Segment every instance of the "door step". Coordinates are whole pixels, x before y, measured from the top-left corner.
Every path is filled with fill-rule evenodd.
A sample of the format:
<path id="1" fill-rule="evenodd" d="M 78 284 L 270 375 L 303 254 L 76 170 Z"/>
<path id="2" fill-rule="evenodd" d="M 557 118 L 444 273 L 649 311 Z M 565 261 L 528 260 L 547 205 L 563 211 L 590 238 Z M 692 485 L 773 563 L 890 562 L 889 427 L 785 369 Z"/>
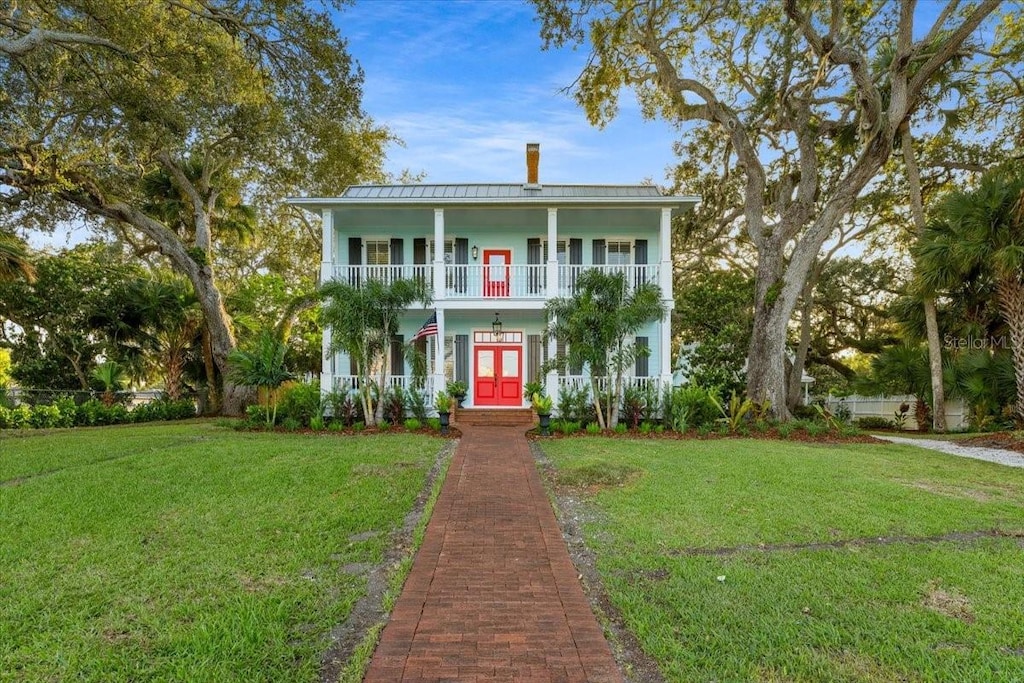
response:
<path id="1" fill-rule="evenodd" d="M 457 409 L 453 416 L 454 423 L 469 426 L 521 426 L 528 427 L 536 424 L 536 416 L 531 408 L 509 409 L 463 408 L 465 409 Z"/>

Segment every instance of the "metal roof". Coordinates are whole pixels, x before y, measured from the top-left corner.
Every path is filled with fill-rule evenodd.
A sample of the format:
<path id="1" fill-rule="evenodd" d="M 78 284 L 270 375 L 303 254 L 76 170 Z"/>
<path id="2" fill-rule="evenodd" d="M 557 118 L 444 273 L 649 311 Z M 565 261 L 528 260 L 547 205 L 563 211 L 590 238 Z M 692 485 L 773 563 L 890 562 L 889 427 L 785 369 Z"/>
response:
<path id="1" fill-rule="evenodd" d="M 529 185 L 519 184 L 431 184 L 377 185 L 350 185 L 341 196 L 330 198 L 290 198 L 288 202 L 311 210 L 356 204 L 369 205 L 520 205 L 527 204 L 550 205 L 601 205 L 679 207 L 698 203 L 699 196 L 663 196 L 658 188 L 650 185 L 580 185 L 558 184 Z"/>

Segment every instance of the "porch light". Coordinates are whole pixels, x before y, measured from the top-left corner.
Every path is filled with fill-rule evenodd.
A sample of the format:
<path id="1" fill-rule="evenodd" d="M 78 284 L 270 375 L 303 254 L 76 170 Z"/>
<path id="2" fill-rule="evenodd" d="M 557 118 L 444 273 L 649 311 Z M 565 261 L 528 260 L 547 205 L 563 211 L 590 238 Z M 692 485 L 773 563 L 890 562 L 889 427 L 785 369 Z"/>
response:
<path id="1" fill-rule="evenodd" d="M 474 261 L 478 259 L 479 251 L 478 247 L 475 245 L 473 245 L 471 251 L 472 258 Z"/>
<path id="2" fill-rule="evenodd" d="M 496 311 L 494 320 L 492 323 L 492 334 L 493 338 L 497 341 L 501 340 L 503 335 L 502 330 L 502 323 L 499 318 L 499 315 Z"/>

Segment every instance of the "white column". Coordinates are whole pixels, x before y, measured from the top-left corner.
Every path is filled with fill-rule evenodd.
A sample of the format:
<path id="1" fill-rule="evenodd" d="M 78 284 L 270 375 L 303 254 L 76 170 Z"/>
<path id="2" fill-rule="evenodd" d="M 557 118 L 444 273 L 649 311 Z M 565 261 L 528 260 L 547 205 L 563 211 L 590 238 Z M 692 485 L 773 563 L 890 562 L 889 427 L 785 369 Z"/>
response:
<path id="1" fill-rule="evenodd" d="M 557 404 L 558 394 L 558 372 L 555 370 L 550 370 L 545 377 L 545 391 Z M 554 359 L 557 353 L 557 342 L 553 337 L 549 337 L 547 345 L 547 358 L 550 360 Z"/>
<path id="2" fill-rule="evenodd" d="M 445 298 L 445 266 L 444 262 L 445 232 L 444 209 L 434 209 L 434 237 L 433 270 L 433 297 L 435 301 Z"/>
<path id="3" fill-rule="evenodd" d="M 557 230 L 557 216 L 558 210 L 555 208 L 548 208 L 547 213 L 547 237 L 548 253 L 546 287 L 546 297 L 550 299 L 559 296 L 558 285 L 559 280 L 558 273 L 557 248 L 558 231 Z"/>
<path id="4" fill-rule="evenodd" d="M 671 302 L 674 306 L 674 299 L 672 283 L 672 256 L 671 251 L 672 247 L 671 236 L 671 208 L 666 207 L 661 209 L 659 240 L 660 265 L 659 270 L 659 286 L 662 292 L 662 298 L 667 302 Z"/>
<path id="5" fill-rule="evenodd" d="M 445 355 L 445 345 L 446 325 L 445 310 L 442 308 L 436 309 L 437 323 L 437 334 L 435 337 L 435 363 L 433 379 L 433 395 L 428 397 L 428 405 L 432 405 L 437 392 L 445 389 L 447 380 L 444 373 Z"/>
<path id="6" fill-rule="evenodd" d="M 322 257 L 320 273 L 321 284 L 333 279 L 334 243 L 333 214 L 332 210 L 325 208 L 322 212 Z M 333 379 L 334 359 L 329 350 L 332 340 L 332 329 L 328 326 L 324 328 L 322 343 L 322 358 L 321 393 L 325 394 L 330 392 L 333 388 L 334 378 Z"/>
<path id="7" fill-rule="evenodd" d="M 671 333 L 671 310 L 667 310 L 664 315 L 660 325 L 661 330 L 660 341 L 660 384 L 662 390 L 671 385 L 673 380 L 671 349 L 672 334 Z"/>

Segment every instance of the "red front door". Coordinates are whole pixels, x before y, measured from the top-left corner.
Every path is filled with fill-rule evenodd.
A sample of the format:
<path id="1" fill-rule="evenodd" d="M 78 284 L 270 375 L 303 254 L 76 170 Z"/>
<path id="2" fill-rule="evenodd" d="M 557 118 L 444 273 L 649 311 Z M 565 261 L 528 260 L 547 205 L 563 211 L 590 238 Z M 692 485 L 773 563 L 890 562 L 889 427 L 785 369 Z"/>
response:
<path id="1" fill-rule="evenodd" d="M 508 297 L 510 289 L 510 276 L 511 250 L 493 250 L 485 249 L 483 253 L 484 271 L 483 288 L 485 297 Z"/>
<path id="2" fill-rule="evenodd" d="M 475 347 L 475 359 L 474 406 L 505 406 L 522 407 L 522 351 L 521 347 L 513 346 L 488 345 Z"/>

